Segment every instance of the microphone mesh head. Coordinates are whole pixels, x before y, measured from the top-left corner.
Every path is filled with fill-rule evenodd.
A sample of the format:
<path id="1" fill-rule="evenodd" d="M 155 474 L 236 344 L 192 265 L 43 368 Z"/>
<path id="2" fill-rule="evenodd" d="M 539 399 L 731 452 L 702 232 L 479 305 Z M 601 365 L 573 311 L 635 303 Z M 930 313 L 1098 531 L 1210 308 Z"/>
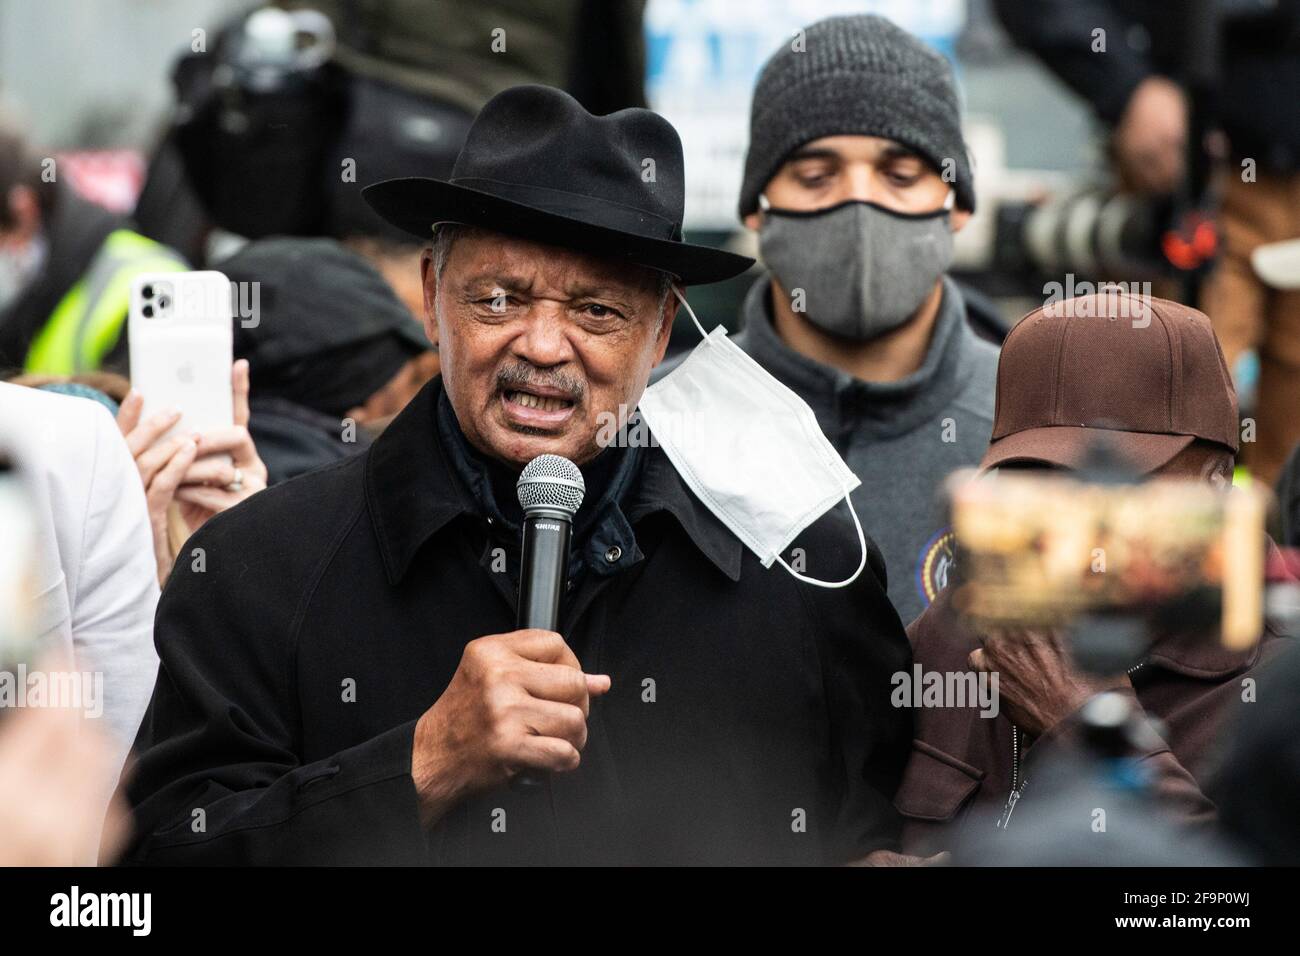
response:
<path id="1" fill-rule="evenodd" d="M 581 472 L 575 464 L 564 457 L 552 454 L 543 454 L 533 459 L 523 470 L 517 482 L 517 493 L 519 502 L 524 511 L 541 506 L 559 509 L 574 515 L 582 503 L 585 493 L 585 485 Z"/>

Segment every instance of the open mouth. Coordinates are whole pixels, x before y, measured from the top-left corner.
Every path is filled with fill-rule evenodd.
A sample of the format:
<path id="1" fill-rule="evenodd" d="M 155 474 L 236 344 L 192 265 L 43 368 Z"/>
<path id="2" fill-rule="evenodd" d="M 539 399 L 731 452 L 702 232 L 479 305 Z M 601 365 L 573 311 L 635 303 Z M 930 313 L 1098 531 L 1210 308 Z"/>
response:
<path id="1" fill-rule="evenodd" d="M 524 391 L 507 391 L 505 395 L 507 402 L 519 405 L 526 408 L 538 409 L 548 412 L 553 412 L 571 408 L 574 403 L 566 398 L 539 395 Z"/>
<path id="2" fill-rule="evenodd" d="M 560 425 L 571 416 L 576 406 L 576 399 L 549 389 L 530 390 L 526 389 L 508 389 L 501 392 L 501 400 L 508 419 L 517 424 L 528 427 L 539 427 Z"/>

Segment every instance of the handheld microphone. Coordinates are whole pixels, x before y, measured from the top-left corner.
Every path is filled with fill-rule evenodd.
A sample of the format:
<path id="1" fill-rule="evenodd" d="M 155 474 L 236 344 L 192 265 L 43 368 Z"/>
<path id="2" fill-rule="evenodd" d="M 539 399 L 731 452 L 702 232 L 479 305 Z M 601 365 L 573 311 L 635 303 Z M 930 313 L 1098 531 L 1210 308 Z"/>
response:
<path id="1" fill-rule="evenodd" d="M 567 588 L 572 521 L 585 496 L 585 485 L 581 472 L 574 463 L 558 455 L 544 454 L 533 459 L 523 470 L 517 482 L 518 501 L 524 512 L 517 617 L 517 629 L 534 628 L 555 631 L 558 626 L 561 603 Z M 545 775 L 539 772 L 524 771 L 511 778 L 512 789 L 523 791 L 534 791 L 543 787 Z"/>

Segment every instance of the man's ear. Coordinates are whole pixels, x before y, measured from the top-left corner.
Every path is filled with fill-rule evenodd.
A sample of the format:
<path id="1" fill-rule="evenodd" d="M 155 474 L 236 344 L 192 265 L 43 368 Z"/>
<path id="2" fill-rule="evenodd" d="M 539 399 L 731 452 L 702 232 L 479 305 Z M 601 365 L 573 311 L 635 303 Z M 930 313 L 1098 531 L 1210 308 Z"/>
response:
<path id="1" fill-rule="evenodd" d="M 663 360 L 670 338 L 675 319 L 680 303 L 676 294 L 670 293 L 669 297 L 664 306 L 664 314 L 658 334 L 655 349 L 655 357 L 652 367 L 658 366 Z M 678 286 L 674 284 L 673 291 L 680 291 Z"/>
<path id="2" fill-rule="evenodd" d="M 437 322 L 437 311 L 436 300 L 438 292 L 438 278 L 433 267 L 432 247 L 427 247 L 422 251 L 420 264 L 423 293 L 423 324 L 429 341 L 436 346 L 439 340 Z"/>
<path id="3" fill-rule="evenodd" d="M 960 232 L 970 220 L 972 214 L 969 210 L 954 208 L 951 212 L 949 218 L 951 231 L 954 233 Z"/>

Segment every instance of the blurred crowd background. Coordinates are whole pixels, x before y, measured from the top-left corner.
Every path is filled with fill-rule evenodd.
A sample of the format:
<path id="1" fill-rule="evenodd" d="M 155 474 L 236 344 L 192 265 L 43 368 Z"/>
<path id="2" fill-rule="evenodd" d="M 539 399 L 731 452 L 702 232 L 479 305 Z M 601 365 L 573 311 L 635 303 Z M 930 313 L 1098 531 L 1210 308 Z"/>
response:
<path id="1" fill-rule="evenodd" d="M 263 4 L 240 0 L 0 0 L 0 193 L 27 187 L 0 215 L 0 379 L 90 390 L 108 400 L 148 489 L 159 579 L 164 579 L 189 529 L 248 494 L 362 448 L 438 370 L 437 350 L 421 329 L 420 244 L 382 222 L 360 199 L 362 186 L 399 175 L 447 177 L 476 110 L 502 89 L 530 81 L 564 88 L 594 114 L 648 105 L 672 120 L 686 148 L 686 238 L 752 255 L 757 245 L 736 212 L 754 82 L 764 61 L 800 28 L 837 13 L 881 13 L 946 55 L 957 69 L 979 210 L 957 237 L 954 269 L 977 333 L 997 344 L 1029 310 L 1115 282 L 1204 309 L 1214 323 L 1237 389 L 1244 431 L 1237 479 L 1275 486 L 1280 499 L 1271 530 L 1281 545 L 1300 546 L 1300 483 L 1294 450 L 1300 437 L 1300 241 L 1300 59 L 1292 30 L 1300 21 L 1290 0 L 477 0 L 308 0 Z M 231 491 L 173 501 L 174 488 L 152 487 L 142 457 L 155 439 L 131 397 L 124 325 L 130 279 L 140 272 L 218 268 L 237 284 L 234 385 L 237 426 L 247 425 L 252 440 L 222 448 L 239 468 Z M 708 326 L 735 324 L 755 272 L 691 292 L 694 308 Z M 696 341 L 683 314 L 672 345 L 680 353 Z M 1112 54 L 1099 59 L 1081 54 L 1081 37 Z M 340 420 L 351 420 L 361 431 L 341 439 Z"/>
<path id="2" fill-rule="evenodd" d="M 754 251 L 735 214 L 753 82 L 766 56 L 801 27 L 831 14 L 880 12 L 949 56 L 958 71 L 981 211 L 958 237 L 953 274 L 965 285 L 973 321 L 994 341 L 1056 287 L 1067 296 L 1100 281 L 1152 282 L 1151 293 L 1199 305 L 1216 292 L 1233 307 L 1220 332 L 1246 417 L 1254 414 L 1261 369 L 1279 403 L 1294 400 L 1300 358 L 1293 292 L 1271 288 L 1239 262 L 1225 289 L 1206 288 L 1210 267 L 1227 240 L 1205 224 L 1242 174 L 1240 153 L 1250 153 L 1252 181 L 1277 175 L 1269 200 L 1281 206 L 1256 236 L 1238 237 L 1238 247 L 1281 238 L 1294 223 L 1297 120 L 1289 107 L 1298 82 L 1295 58 L 1276 54 L 1278 2 L 1187 0 L 1169 3 L 1033 0 L 759 0 L 573 0 L 421 3 L 416 0 L 285 0 L 281 8 L 318 10 L 285 24 L 248 16 L 260 5 L 241 0 L 53 0 L 0 4 L 0 86 L 9 128 L 35 156 L 56 159 L 62 186 L 120 218 L 197 269 L 216 262 L 249 238 L 288 234 L 341 239 L 378 265 L 410 307 L 420 308 L 412 245 L 372 215 L 359 198 L 361 186 L 393 175 L 446 175 L 474 112 L 497 91 L 523 81 L 562 86 L 595 113 L 646 104 L 664 113 L 682 134 L 687 160 L 687 228 L 694 239 Z M 41 315 L 2 323 L 0 361 L 35 372 L 79 373 L 123 355 L 57 355 L 49 345 L 25 355 Z M 1248 448 L 1244 461 L 1271 482 L 1296 436 L 1291 429 L 1264 429 L 1266 447 Z M 697 292 L 702 310 L 731 326 L 751 275 Z M 115 223 L 82 210 L 63 231 L 77 232 L 87 268 L 98 238 Z M 1211 116 L 1234 122 L 1232 156 L 1216 141 Z M 1080 39 L 1106 56 L 1079 53 Z"/>
<path id="3" fill-rule="evenodd" d="M 954 60 L 966 100 L 967 137 L 975 154 L 982 215 L 959 237 L 958 271 L 989 293 L 990 321 L 1004 326 L 1040 300 L 1042 282 L 1015 228 L 1026 207 L 1088 188 L 1104 191 L 1115 181 L 1106 159 L 1106 128 L 1091 106 L 1010 36 L 989 0 L 813 0 L 792 4 L 767 0 L 739 5 L 729 0 L 559 0 L 553 2 L 439 3 L 326 0 L 308 5 L 329 14 L 354 126 L 339 155 L 357 158 L 357 183 L 404 173 L 434 175 L 449 168 L 473 112 L 494 93 L 517 82 L 536 81 L 565 87 L 595 113 L 644 104 L 665 113 L 682 135 L 688 167 L 687 228 L 716 242 L 741 241 L 736 209 L 753 81 L 769 53 L 801 27 L 835 13 L 877 12 L 923 38 Z M 136 211 L 140 231 L 195 259 L 212 253 L 204 223 L 180 218 L 174 168 L 161 169 L 191 111 L 207 103 L 211 80 L 183 61 L 199 28 L 210 50 L 237 37 L 239 20 L 258 5 L 242 0 L 53 0 L 43 4 L 0 3 L 0 89 L 11 116 L 35 151 L 64 160 L 74 189 L 116 212 Z M 358 200 L 313 224 L 282 195 L 278 212 L 259 210 L 245 193 L 243 216 L 267 217 L 241 223 L 236 212 L 226 224 L 270 234 L 290 228 L 329 235 L 386 235 Z M 261 77 L 271 91 L 326 79 L 305 66 Z M 507 32 L 504 52 L 464 41 L 498 25 Z M 748 278 L 709 293 L 738 300 Z M 437 24 L 463 19 L 462 36 Z M 729 323 L 736 309 L 718 307 L 718 319 Z"/>

